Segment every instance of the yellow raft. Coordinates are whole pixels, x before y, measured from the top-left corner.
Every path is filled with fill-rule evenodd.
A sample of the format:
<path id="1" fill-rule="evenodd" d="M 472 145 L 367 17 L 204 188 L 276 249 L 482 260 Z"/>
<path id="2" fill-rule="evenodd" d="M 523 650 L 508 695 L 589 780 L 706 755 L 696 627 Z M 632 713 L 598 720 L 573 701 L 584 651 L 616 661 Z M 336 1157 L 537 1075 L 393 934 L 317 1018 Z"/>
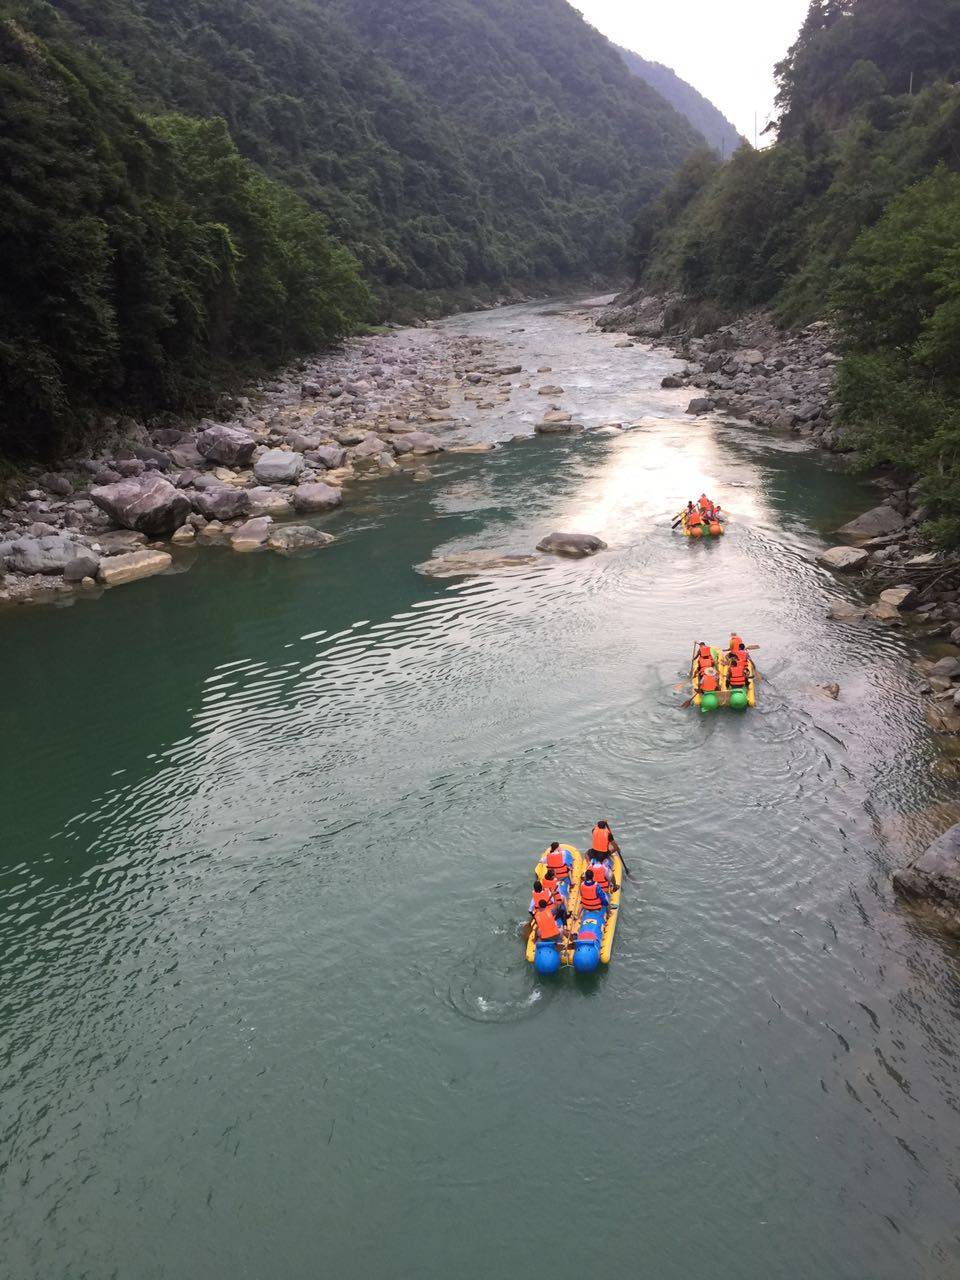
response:
<path id="1" fill-rule="evenodd" d="M 550 949 L 552 964 L 544 965 L 544 955 L 538 955 L 538 940 L 535 924 L 531 929 L 526 951 L 526 960 L 537 967 L 538 972 L 546 974 L 563 965 L 572 966 L 579 971 L 588 972 L 596 968 L 598 963 L 609 964 L 619 915 L 624 871 L 621 856 L 615 853 L 612 862 L 614 880 L 618 887 L 610 896 L 610 908 L 605 914 L 599 948 L 565 940 L 559 949 Z M 567 902 L 568 918 L 567 935 L 579 934 L 586 920 L 588 926 L 596 920 L 594 914 L 585 912 L 580 903 L 580 883 L 589 864 L 583 854 L 574 846 L 563 844 L 561 848 L 572 856 L 571 888 Z M 544 853 L 536 868 L 536 877 L 542 879 L 547 869 Z M 559 950 L 559 965 L 554 957 Z"/>
<path id="2" fill-rule="evenodd" d="M 704 522 L 699 526 L 688 526 L 686 510 L 682 514 L 681 526 L 684 535 L 690 537 L 708 539 L 722 536 L 725 532 L 723 524 L 718 520 L 711 522 Z"/>
<path id="3" fill-rule="evenodd" d="M 720 688 L 717 693 L 702 694 L 699 685 L 699 664 L 697 655 L 692 659 L 691 669 L 692 703 L 705 713 L 720 707 L 731 707 L 731 689 L 729 685 L 729 663 L 725 653 L 715 646 L 711 646 L 714 663 L 719 679 Z M 746 698 L 745 707 L 756 707 L 756 695 L 757 679 L 756 672 L 752 659 L 748 659 L 749 680 L 745 691 Z"/>

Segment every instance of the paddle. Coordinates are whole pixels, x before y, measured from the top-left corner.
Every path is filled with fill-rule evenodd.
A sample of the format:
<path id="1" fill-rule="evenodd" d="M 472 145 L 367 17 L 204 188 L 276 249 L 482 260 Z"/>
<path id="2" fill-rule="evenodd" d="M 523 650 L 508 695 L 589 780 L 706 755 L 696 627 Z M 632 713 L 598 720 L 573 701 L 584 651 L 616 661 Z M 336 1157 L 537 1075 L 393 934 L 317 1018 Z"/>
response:
<path id="1" fill-rule="evenodd" d="M 682 522 L 685 512 L 681 511 L 674 520 L 671 527 L 674 528 L 678 527 L 681 522 Z"/>
<path id="2" fill-rule="evenodd" d="M 618 845 L 617 849 L 624 872 L 628 877 L 633 878 L 632 872 L 631 871 L 625 862 L 622 852 Z"/>

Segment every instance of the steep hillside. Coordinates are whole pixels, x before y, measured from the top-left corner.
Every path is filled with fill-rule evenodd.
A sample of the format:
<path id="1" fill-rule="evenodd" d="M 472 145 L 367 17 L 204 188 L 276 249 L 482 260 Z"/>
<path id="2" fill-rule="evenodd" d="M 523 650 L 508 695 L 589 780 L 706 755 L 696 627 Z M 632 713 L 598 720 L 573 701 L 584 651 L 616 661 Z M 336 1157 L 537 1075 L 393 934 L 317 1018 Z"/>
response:
<path id="1" fill-rule="evenodd" d="M 947 541 L 960 541 L 954 498 L 960 483 L 960 60 L 960 0 L 814 0 L 798 41 L 779 68 L 781 118 L 777 143 L 764 152 L 744 148 L 723 168 L 694 157 L 668 188 L 640 214 L 634 236 L 638 276 L 653 290 L 676 290 L 734 311 L 756 304 L 772 305 L 787 323 L 827 314 L 838 324 L 846 351 L 838 382 L 842 415 L 868 458 L 889 458 L 918 470 L 940 520 L 936 530 Z"/>
<path id="2" fill-rule="evenodd" d="M 296 190 L 329 217 L 331 228 L 353 251 L 377 284 L 426 290 L 610 270 L 620 262 L 626 222 L 699 140 L 690 127 L 657 93 L 629 77 L 612 47 L 563 0 L 273 0 L 268 6 L 251 0 L 53 0 L 55 8 L 126 67 L 145 103 L 202 117 L 223 115 L 241 153 Z"/>
<path id="3" fill-rule="evenodd" d="M 745 141 L 736 128 L 718 109 L 715 105 L 668 67 L 656 62 L 649 61 L 632 51 L 621 49 L 620 54 L 631 73 L 646 82 L 679 111 L 706 140 L 709 146 L 728 159 Z"/>
<path id="4" fill-rule="evenodd" d="M 231 373 L 276 363 L 349 330 L 369 301 L 361 272 L 379 297 L 380 314 L 400 294 L 425 302 L 425 292 L 572 277 L 619 268 L 629 220 L 699 141 L 687 122 L 650 88 L 630 77 L 613 48 L 560 0 L 168 0 L 0 0 L 0 252 L 0 453 L 55 448 L 95 410 L 150 410 L 203 404 Z"/>

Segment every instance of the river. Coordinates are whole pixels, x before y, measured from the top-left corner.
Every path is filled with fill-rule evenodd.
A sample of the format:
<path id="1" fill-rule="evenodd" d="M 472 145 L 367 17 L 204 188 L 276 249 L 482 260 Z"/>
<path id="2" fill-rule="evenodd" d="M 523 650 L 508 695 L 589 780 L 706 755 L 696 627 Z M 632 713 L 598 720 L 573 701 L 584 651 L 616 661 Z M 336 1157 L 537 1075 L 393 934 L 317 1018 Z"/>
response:
<path id="1" fill-rule="evenodd" d="M 299 560 L 201 550 L 187 572 L 124 587 L 68 610 L 31 608 L 4 615 L 2 734 L 0 1254 L 9 1280 L 223 1280 L 328 1276 L 497 1280 L 536 1266 L 561 1280 L 602 1272 L 671 1280 L 938 1280 L 959 1273 L 958 954 L 894 903 L 888 872 L 935 823 L 952 790 L 923 722 L 902 636 L 825 621 L 829 600 L 855 591 L 814 564 L 830 530 L 871 503 L 870 491 L 791 438 L 682 413 L 690 393 L 661 391 L 660 378 L 677 365 L 666 353 L 622 348 L 561 306 L 537 304 L 447 320 L 450 330 L 499 339 L 524 368 L 552 367 L 470 433 L 497 440 L 530 430 L 549 380 L 587 423 L 644 421 L 635 431 L 516 442 L 487 455 L 441 458 L 427 483 L 378 482 L 324 523 L 340 538 L 328 552 Z M 611 968 L 595 979 L 537 981 L 517 941 L 535 854 L 552 837 L 582 844 L 599 816 L 609 818 L 631 867 Z M 760 645 L 761 701 L 755 712 L 699 717 L 675 690 L 695 640 L 723 641 L 732 627 Z M 552 528 L 601 534 L 611 550 L 585 562 L 553 561 L 464 581 L 430 581 L 412 569 L 433 554 L 480 546 L 528 550 Z M 727 538 L 697 546 L 670 531 L 670 516 L 706 487 L 732 514 Z M 839 681 L 837 703 L 810 688 Z"/>

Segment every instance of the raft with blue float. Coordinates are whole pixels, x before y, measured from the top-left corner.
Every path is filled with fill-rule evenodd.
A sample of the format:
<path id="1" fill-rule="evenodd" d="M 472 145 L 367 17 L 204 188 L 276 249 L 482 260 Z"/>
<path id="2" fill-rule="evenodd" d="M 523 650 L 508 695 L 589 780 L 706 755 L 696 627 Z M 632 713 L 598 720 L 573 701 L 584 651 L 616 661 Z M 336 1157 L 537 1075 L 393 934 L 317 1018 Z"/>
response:
<path id="1" fill-rule="evenodd" d="M 720 687 L 717 692 L 701 693 L 700 684 L 698 654 L 693 657 L 691 669 L 692 702 L 705 714 L 720 707 L 728 707 L 738 711 L 756 706 L 756 672 L 752 659 L 748 660 L 749 679 L 745 689 L 731 689 L 729 683 L 729 663 L 725 654 L 715 646 L 711 646 L 715 669 L 718 675 Z"/>
<path id="2" fill-rule="evenodd" d="M 569 937 L 558 944 L 552 941 L 544 942 L 538 938 L 535 924 L 531 929 L 526 952 L 527 961 L 535 966 L 537 973 L 543 976 L 556 973 L 564 966 L 572 967 L 576 972 L 589 973 L 610 962 L 619 913 L 623 880 L 623 863 L 618 853 L 611 858 L 612 877 L 618 886 L 615 892 L 609 894 L 610 907 L 593 910 L 583 908 L 580 901 L 580 883 L 589 864 L 583 854 L 573 846 L 561 845 L 562 850 L 572 856 L 571 887 L 567 901 Z M 543 858 L 535 869 L 539 879 L 545 874 L 546 864 Z"/>

